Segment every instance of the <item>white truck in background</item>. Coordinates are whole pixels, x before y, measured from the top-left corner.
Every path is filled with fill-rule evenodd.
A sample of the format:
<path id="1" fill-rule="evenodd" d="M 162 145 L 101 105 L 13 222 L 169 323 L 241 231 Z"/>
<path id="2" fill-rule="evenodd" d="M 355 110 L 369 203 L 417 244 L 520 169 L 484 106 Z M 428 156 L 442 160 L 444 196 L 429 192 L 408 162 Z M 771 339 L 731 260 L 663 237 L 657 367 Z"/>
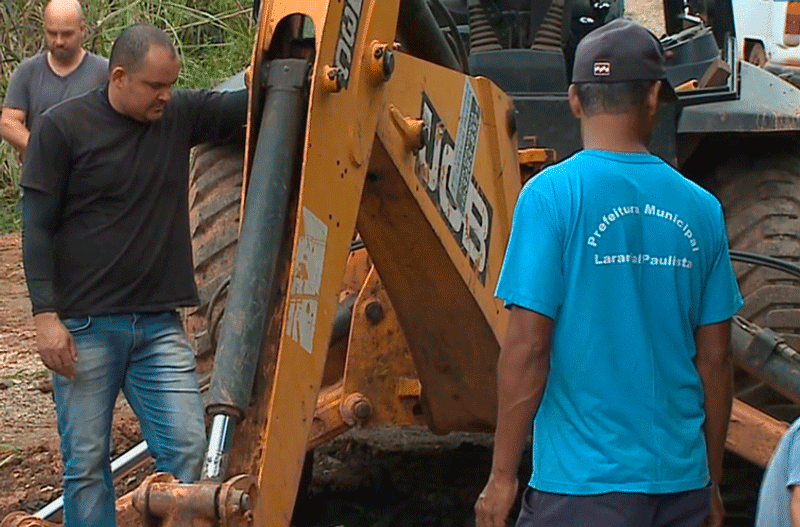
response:
<path id="1" fill-rule="evenodd" d="M 787 69 L 786 73 L 800 75 L 795 69 L 800 67 L 800 1 L 774 0 L 732 0 L 736 38 L 740 56 L 747 61 L 769 69 Z"/>

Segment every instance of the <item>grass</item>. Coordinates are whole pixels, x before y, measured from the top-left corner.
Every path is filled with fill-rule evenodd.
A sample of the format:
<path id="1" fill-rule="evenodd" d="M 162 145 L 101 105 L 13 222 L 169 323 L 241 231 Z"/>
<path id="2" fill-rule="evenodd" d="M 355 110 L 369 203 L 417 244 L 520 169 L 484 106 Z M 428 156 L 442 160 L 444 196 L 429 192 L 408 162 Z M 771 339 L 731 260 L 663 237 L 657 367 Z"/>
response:
<path id="1" fill-rule="evenodd" d="M 20 381 L 24 382 L 34 380 L 39 380 L 49 378 L 52 374 L 51 370 L 44 368 L 34 371 L 22 370 L 9 374 L 0 376 L 0 380 L 5 381 Z"/>
<path id="2" fill-rule="evenodd" d="M 149 22 L 164 30 L 172 38 L 181 57 L 183 66 L 176 88 L 205 88 L 214 86 L 245 68 L 250 58 L 254 29 L 251 12 L 252 2 L 245 0 L 83 0 L 87 23 L 86 47 L 91 51 L 107 57 L 112 43 L 122 29 L 136 22 Z M 43 49 L 42 24 L 42 11 L 46 0 L 3 0 L 0 4 L 0 93 L 4 96 L 9 78 L 21 60 Z M 0 147 L 0 234 L 16 230 L 20 227 L 17 206 L 19 195 L 19 166 L 12 148 L 3 141 Z"/>
<path id="3" fill-rule="evenodd" d="M 0 234 L 18 230 L 20 225 L 20 220 L 17 205 L 19 198 L 19 165 L 17 161 L 15 152 L 9 144 L 4 141 L 0 147 Z"/>

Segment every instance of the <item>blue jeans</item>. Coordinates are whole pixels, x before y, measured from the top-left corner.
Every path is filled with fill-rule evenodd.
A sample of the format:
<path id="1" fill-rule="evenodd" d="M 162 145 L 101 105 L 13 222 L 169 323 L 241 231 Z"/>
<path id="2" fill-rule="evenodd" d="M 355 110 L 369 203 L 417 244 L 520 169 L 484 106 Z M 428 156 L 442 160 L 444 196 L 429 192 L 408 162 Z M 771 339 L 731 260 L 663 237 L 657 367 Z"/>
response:
<path id="1" fill-rule="evenodd" d="M 199 478 L 206 447 L 206 439 L 202 400 L 195 371 L 195 357 L 177 314 L 173 312 L 131 313 L 63 319 L 63 323 L 73 336 L 77 351 L 76 376 L 71 379 L 55 374 L 53 382 L 63 463 L 64 517 L 66 527 L 115 527 L 115 493 L 110 469 L 109 446 L 113 409 L 121 389 L 139 419 L 143 435 L 155 460 L 156 470 L 171 473 L 184 482 L 191 482 Z"/>

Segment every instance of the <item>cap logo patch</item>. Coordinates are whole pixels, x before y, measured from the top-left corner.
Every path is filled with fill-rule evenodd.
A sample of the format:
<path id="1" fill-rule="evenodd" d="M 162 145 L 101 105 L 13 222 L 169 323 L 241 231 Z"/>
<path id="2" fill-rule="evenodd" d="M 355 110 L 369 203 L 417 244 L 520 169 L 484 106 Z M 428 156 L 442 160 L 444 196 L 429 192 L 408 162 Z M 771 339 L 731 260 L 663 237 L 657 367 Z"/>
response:
<path id="1" fill-rule="evenodd" d="M 593 73 L 595 77 L 601 77 L 610 76 L 611 72 L 611 63 L 606 61 L 602 62 L 594 62 Z"/>

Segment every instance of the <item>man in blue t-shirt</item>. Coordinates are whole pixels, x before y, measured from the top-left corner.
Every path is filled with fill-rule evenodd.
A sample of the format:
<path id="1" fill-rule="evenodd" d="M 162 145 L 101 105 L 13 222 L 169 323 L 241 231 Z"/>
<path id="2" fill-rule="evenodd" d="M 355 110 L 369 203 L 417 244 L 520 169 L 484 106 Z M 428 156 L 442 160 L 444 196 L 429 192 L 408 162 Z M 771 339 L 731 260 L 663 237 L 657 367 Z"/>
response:
<path id="1" fill-rule="evenodd" d="M 577 47 L 569 100 L 574 114 L 580 119 L 585 150 L 548 169 L 526 184 L 518 198 L 510 240 L 496 293 L 511 309 L 508 330 L 498 363 L 498 416 L 491 476 L 475 507 L 478 527 L 502 527 L 517 493 L 516 475 L 523 444 L 533 418 L 533 471 L 517 525 L 620 527 L 721 525 L 723 509 L 718 489 L 732 397 L 732 369 L 730 351 L 730 319 L 742 303 L 729 258 L 723 214 L 718 200 L 647 151 L 661 96 L 675 97 L 665 78 L 663 48 L 648 30 L 627 20 L 616 20 L 590 33 Z"/>
<path id="2" fill-rule="evenodd" d="M 800 418 L 791 425 L 783 436 L 770 461 L 764 474 L 759 496 L 755 527 L 800 527 Z"/>

